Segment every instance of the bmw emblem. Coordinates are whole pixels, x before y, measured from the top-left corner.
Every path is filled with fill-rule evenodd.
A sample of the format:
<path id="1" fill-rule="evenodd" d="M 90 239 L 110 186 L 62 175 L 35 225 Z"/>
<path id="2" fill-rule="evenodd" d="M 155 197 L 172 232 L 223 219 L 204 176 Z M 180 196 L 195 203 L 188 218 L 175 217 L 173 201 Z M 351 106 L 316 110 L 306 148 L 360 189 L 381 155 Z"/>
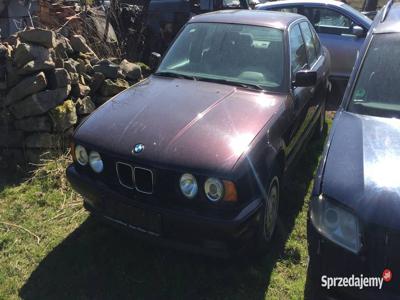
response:
<path id="1" fill-rule="evenodd" d="M 138 154 L 142 152 L 144 149 L 144 145 L 140 143 L 138 144 L 136 144 L 133 150 L 134 154 Z"/>

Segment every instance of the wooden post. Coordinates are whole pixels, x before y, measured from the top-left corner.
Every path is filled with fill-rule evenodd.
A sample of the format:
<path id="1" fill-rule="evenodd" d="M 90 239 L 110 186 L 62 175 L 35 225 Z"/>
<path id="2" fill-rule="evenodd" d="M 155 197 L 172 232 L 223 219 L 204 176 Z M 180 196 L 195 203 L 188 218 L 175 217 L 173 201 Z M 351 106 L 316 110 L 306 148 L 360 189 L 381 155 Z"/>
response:
<path id="1" fill-rule="evenodd" d="M 109 27 L 111 10 L 114 8 L 115 4 L 115 0 L 111 0 L 110 5 L 110 7 L 105 9 L 106 17 L 106 23 L 104 35 L 103 39 L 105 43 L 106 42 L 108 37 Z"/>

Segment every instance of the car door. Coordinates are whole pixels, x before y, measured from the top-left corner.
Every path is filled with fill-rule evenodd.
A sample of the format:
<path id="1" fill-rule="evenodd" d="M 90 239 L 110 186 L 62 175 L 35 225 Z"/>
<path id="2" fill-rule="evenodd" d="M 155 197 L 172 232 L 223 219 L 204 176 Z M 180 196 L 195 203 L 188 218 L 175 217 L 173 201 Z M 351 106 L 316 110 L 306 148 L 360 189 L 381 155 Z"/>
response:
<path id="1" fill-rule="evenodd" d="M 364 41 L 364 37 L 358 37 L 353 34 L 353 27 L 356 25 L 361 26 L 356 23 L 348 16 L 334 8 L 328 7 L 318 7 L 304 6 L 304 8 L 299 12 L 308 18 L 318 34 L 322 44 L 330 51 L 332 63 L 331 72 L 332 77 L 340 79 L 342 78 L 347 79 L 350 75 L 357 56 L 357 52 Z"/>
<path id="2" fill-rule="evenodd" d="M 299 87 L 291 86 L 291 94 L 293 102 L 293 122 L 290 128 L 290 134 L 289 132 L 290 139 L 288 143 L 287 152 L 288 162 L 290 162 L 298 151 L 300 143 L 305 133 L 307 127 L 309 106 L 312 96 L 312 87 Z M 293 82 L 296 72 L 309 68 L 305 42 L 300 28 L 300 24 L 298 23 L 290 27 L 289 32 L 289 40 L 290 62 L 291 81 Z"/>
<path id="3" fill-rule="evenodd" d="M 307 55 L 308 69 L 317 73 L 317 82 L 315 86 L 311 87 L 310 91 L 311 95 L 310 101 L 308 103 L 308 109 L 305 124 L 305 130 L 307 134 L 311 134 L 314 123 L 319 116 L 320 109 L 326 96 L 327 80 L 327 62 L 319 41 L 314 30 L 309 22 L 305 21 L 300 23 L 300 28 L 305 42 Z"/>

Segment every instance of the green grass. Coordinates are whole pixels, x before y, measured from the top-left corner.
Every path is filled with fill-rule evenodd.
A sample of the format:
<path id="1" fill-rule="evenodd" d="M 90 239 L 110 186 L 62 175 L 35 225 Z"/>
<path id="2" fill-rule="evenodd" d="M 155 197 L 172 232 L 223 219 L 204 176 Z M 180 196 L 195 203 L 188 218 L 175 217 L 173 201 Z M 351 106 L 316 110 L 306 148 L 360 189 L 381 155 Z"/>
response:
<path id="1" fill-rule="evenodd" d="M 278 229 L 273 246 L 267 255 L 256 260 L 232 261 L 222 261 L 152 245 L 101 224 L 92 218 L 82 209 L 81 198 L 71 190 L 63 174 L 69 161 L 64 157 L 49 162 L 37 170 L 31 180 L 18 185 L 5 187 L 0 193 L 0 299 L 219 299 L 303 299 L 306 282 L 307 266 L 306 222 L 309 197 L 312 186 L 312 179 L 324 144 L 320 140 L 309 145 L 300 159 L 295 172 L 284 190 Z"/>

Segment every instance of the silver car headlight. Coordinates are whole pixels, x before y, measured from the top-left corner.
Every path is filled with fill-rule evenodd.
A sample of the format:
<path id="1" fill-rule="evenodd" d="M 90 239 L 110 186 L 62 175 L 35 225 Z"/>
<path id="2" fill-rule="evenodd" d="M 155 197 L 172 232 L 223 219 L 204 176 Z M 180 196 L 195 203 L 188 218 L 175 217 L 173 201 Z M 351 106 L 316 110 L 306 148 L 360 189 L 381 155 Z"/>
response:
<path id="1" fill-rule="evenodd" d="M 198 191 L 198 185 L 196 179 L 192 174 L 186 173 L 187 174 L 183 174 L 180 179 L 180 187 L 181 191 L 184 195 L 186 197 L 190 199 L 192 199 L 197 195 Z"/>
<path id="2" fill-rule="evenodd" d="M 359 221 L 357 216 L 347 209 L 341 206 L 337 205 L 332 201 L 322 195 L 317 198 L 312 200 L 310 206 L 310 217 L 313 224 L 320 233 L 328 239 L 354 253 L 358 253 L 361 247 L 361 242 Z"/>
<path id="3" fill-rule="evenodd" d="M 100 173 L 103 171 L 104 167 L 104 166 L 103 162 L 99 153 L 95 151 L 91 151 L 89 155 L 89 164 L 92 169 L 95 173 Z"/>
<path id="4" fill-rule="evenodd" d="M 88 154 L 85 148 L 84 147 L 80 145 L 76 145 L 74 153 L 75 153 L 75 158 L 78 163 L 83 166 L 87 165 L 88 161 Z"/>
<path id="5" fill-rule="evenodd" d="M 220 180 L 216 178 L 208 178 L 205 183 L 204 187 L 205 193 L 208 199 L 213 202 L 216 202 L 222 199 L 224 195 L 224 185 L 221 180 Z"/>

